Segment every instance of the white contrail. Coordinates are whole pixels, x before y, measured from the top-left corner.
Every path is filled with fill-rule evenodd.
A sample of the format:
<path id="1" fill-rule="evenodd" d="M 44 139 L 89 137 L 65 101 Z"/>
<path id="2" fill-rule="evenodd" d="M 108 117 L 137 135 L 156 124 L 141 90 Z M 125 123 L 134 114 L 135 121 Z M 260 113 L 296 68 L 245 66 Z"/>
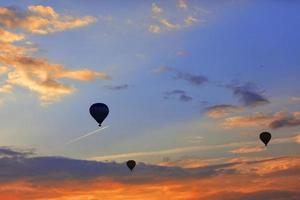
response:
<path id="1" fill-rule="evenodd" d="M 76 142 L 82 139 L 92 135 L 98 132 L 99 131 L 103 130 L 109 127 L 109 124 L 108 126 L 102 127 L 93 131 L 90 132 L 86 134 L 76 138 L 66 143 L 66 145 L 68 145 Z"/>

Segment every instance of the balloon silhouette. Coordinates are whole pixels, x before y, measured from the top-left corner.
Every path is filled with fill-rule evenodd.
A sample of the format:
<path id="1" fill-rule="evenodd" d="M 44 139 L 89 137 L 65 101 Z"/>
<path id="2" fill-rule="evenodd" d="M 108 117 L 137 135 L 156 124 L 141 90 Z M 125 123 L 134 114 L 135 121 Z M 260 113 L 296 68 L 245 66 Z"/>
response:
<path id="1" fill-rule="evenodd" d="M 259 137 L 260 137 L 260 139 L 265 145 L 266 147 L 267 145 L 271 139 L 272 136 L 271 135 L 269 132 L 262 132 Z"/>
<path id="2" fill-rule="evenodd" d="M 102 103 L 94 103 L 96 104 L 91 105 L 89 111 L 91 115 L 99 124 L 100 127 L 102 123 L 107 116 L 109 112 L 109 110 L 108 106 Z"/>
<path id="3" fill-rule="evenodd" d="M 128 160 L 126 164 L 128 168 L 132 171 L 136 165 L 136 162 L 133 160 L 129 160 L 129 162 Z"/>

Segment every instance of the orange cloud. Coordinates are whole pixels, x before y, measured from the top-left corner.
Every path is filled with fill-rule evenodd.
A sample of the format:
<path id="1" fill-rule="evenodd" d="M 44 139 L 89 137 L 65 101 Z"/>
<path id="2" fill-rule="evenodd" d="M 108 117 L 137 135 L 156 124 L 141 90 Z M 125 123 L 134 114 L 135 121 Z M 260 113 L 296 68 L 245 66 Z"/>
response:
<path id="1" fill-rule="evenodd" d="M 12 42 L 19 41 L 25 39 L 25 36 L 22 34 L 18 34 L 12 33 L 8 31 L 1 29 L 0 30 L 0 42 Z"/>
<path id="2" fill-rule="evenodd" d="M 220 104 L 222 105 L 217 105 L 209 107 L 205 110 L 207 110 L 206 114 L 210 117 L 213 118 L 220 118 L 235 112 L 239 112 L 243 110 L 243 108 L 241 107 L 236 106 L 232 105 Z"/>
<path id="3" fill-rule="evenodd" d="M 247 116 L 238 116 L 227 118 L 224 120 L 223 125 L 224 128 L 243 127 L 252 127 L 261 126 L 270 128 L 275 129 L 287 127 L 291 127 L 300 125 L 300 120 L 299 113 L 297 112 L 290 113 L 284 112 L 277 112 L 273 114 L 271 114 L 257 113 L 253 115 Z"/>
<path id="4" fill-rule="evenodd" d="M 266 149 L 265 147 L 261 146 L 254 146 L 252 147 L 243 147 L 229 151 L 230 153 L 237 154 L 253 153 L 258 152 L 265 151 Z"/>
<path id="5" fill-rule="evenodd" d="M 105 79 L 109 79 L 109 76 L 104 73 L 97 72 L 90 70 L 86 69 L 78 70 L 69 70 L 65 69 L 62 65 L 49 63 L 46 59 L 35 58 L 31 57 L 23 56 L 15 56 L 8 55 L 0 57 L 0 62 L 9 65 L 14 69 L 7 73 L 7 78 L 6 82 L 10 87 L 14 86 L 20 86 L 28 89 L 32 91 L 37 92 L 40 96 L 41 101 L 45 103 L 53 101 L 60 100 L 62 96 L 68 95 L 74 92 L 74 88 L 70 86 L 58 81 L 58 79 L 62 78 L 66 78 L 84 81 L 92 80 L 96 78 Z"/>
<path id="6" fill-rule="evenodd" d="M 6 66 L 0 66 L 0 75 L 5 74 L 8 72 L 8 67 Z"/>
<path id="7" fill-rule="evenodd" d="M 42 179 L 37 182 L 31 182 L 25 179 L 18 181 L 5 183 L 1 183 L 0 196 L 1 199 L 26 199 L 53 200 L 84 200 L 88 199 L 92 200 L 97 199 L 126 200 L 132 199 L 159 200 L 163 199 L 186 200 L 220 200 L 224 199 L 229 200 L 258 199 L 277 199 L 274 197 L 280 195 L 280 200 L 295 200 L 300 197 L 298 179 L 292 171 L 296 166 L 299 170 L 299 158 L 290 158 L 283 158 L 271 159 L 259 162 L 245 163 L 239 165 L 235 167 L 241 173 L 222 174 L 198 178 L 188 178 L 180 177 L 167 180 L 160 180 L 155 177 L 144 179 L 138 182 L 131 182 L 131 180 L 138 175 L 134 172 L 122 181 L 118 181 L 112 178 L 96 178 L 81 180 L 48 181 Z M 284 176 L 273 174 L 279 172 L 285 173 Z"/>
<path id="8" fill-rule="evenodd" d="M 179 30 L 183 28 L 186 28 L 200 21 L 197 17 L 197 12 L 200 10 L 196 9 L 189 9 L 185 0 L 179 0 L 176 5 L 179 9 L 177 9 L 177 13 L 176 17 L 172 16 L 167 16 L 168 12 L 164 12 L 163 8 L 162 8 L 155 3 L 152 3 L 151 11 L 152 13 L 152 19 L 154 19 L 154 24 L 153 22 L 149 25 L 148 26 L 148 31 L 154 33 L 160 33 L 164 31 Z M 185 11 L 189 11 L 188 15 L 187 16 L 183 10 L 184 9 Z M 205 20 L 201 20 L 202 23 Z M 182 15 L 184 14 L 185 16 Z"/>
<path id="9" fill-rule="evenodd" d="M 299 144 L 300 144 L 300 134 L 298 134 L 298 135 L 294 137 L 295 141 Z"/>
<path id="10" fill-rule="evenodd" d="M 75 88 L 62 82 L 61 79 L 72 79 L 82 81 L 89 81 L 95 79 L 101 79 L 106 80 L 111 78 L 105 73 L 99 72 L 88 69 L 79 69 L 75 70 L 67 69 L 62 65 L 58 64 L 53 64 L 46 59 L 34 57 L 34 54 L 39 50 L 23 46 L 18 46 L 12 43 L 15 41 L 23 40 L 25 36 L 21 34 L 16 34 L 0 29 L 0 63 L 5 65 L 4 67 L 0 67 L 0 75 L 6 75 L 7 77 L 4 84 L 0 88 L 0 92 L 5 93 L 11 92 L 14 86 L 18 86 L 26 88 L 38 94 L 42 103 L 47 103 L 59 100 L 64 96 L 72 94 L 75 90 Z M 82 27 L 94 22 L 96 19 L 90 16 L 78 17 L 62 15 L 58 13 L 51 7 L 47 6 L 36 5 L 34 6 L 29 6 L 27 12 L 16 8 L 10 8 L 0 7 L 0 25 L 8 29 L 16 29 L 38 34 L 44 34 L 76 28 Z"/>
<path id="11" fill-rule="evenodd" d="M 16 9 L 1 7 L 0 10 L 0 25 L 6 28 L 13 29 L 20 28 L 28 32 L 36 34 L 46 34 L 65 30 L 70 29 L 82 27 L 90 24 L 96 22 L 96 18 L 91 16 L 75 17 L 66 15 L 62 16 L 59 14 L 52 8 L 48 6 L 36 5 L 28 7 L 28 11 L 24 11 Z"/>
<path id="12" fill-rule="evenodd" d="M 263 113 L 257 113 L 257 114 L 250 116 L 239 116 L 227 118 L 224 120 L 223 125 L 225 128 L 242 127 L 254 127 L 259 125 L 260 126 L 264 126 L 270 123 L 272 120 L 271 116 Z"/>
<path id="13" fill-rule="evenodd" d="M 226 158 L 219 158 L 203 159 L 189 158 L 187 159 L 183 159 L 171 161 L 168 161 L 162 162 L 158 164 L 159 166 L 174 167 L 189 168 L 193 168 L 206 167 L 206 166 L 218 164 L 223 163 L 228 161 L 228 159 Z"/>
<path id="14" fill-rule="evenodd" d="M 258 158 L 240 158 L 230 161 L 221 159 L 207 160 L 210 164 L 206 166 L 195 168 L 167 167 L 138 163 L 135 169 L 131 172 L 127 169 L 125 163 L 107 162 L 99 162 L 58 157 L 35 157 L 31 151 L 18 151 L 14 149 L 6 148 L 1 147 L 0 152 L 1 156 L 0 163 L 1 174 L 0 191 L 0 199 L 49 200 L 55 199 L 60 200 L 113 199 L 111 200 L 142 199 L 157 200 L 164 199 L 187 200 L 215 200 L 274 199 L 274 197 L 280 196 L 279 200 L 297 200 L 300 195 L 299 189 L 300 189 L 298 176 L 300 172 L 300 156 L 288 157 Z"/>

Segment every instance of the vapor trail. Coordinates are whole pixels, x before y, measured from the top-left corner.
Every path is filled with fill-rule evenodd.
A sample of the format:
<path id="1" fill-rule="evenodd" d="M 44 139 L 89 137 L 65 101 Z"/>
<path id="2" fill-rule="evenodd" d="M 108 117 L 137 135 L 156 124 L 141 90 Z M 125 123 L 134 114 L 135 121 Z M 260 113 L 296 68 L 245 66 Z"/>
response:
<path id="1" fill-rule="evenodd" d="M 102 127 L 98 129 L 92 131 L 86 134 L 76 138 L 66 143 L 66 145 L 68 145 L 76 142 L 87 137 L 97 133 L 97 132 L 105 129 L 109 127 L 109 124 L 108 126 Z"/>

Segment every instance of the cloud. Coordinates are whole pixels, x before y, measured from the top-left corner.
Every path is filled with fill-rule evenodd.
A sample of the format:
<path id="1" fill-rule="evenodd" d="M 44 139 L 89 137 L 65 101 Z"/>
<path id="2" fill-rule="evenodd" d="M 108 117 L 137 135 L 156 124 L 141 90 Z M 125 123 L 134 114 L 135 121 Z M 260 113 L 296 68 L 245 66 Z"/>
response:
<path id="1" fill-rule="evenodd" d="M 155 3 L 152 3 L 151 11 L 152 13 L 152 21 L 148 26 L 148 31 L 152 33 L 159 33 L 167 31 L 181 30 L 181 29 L 189 27 L 200 21 L 196 16 L 199 10 L 200 9 L 193 9 L 188 7 L 186 1 L 182 0 L 178 0 L 176 5 L 179 9 L 176 10 L 171 13 L 177 12 L 176 13 L 176 17 L 173 16 L 175 15 L 167 15 L 168 12 L 164 12 L 163 8 L 159 6 Z M 188 14 L 185 13 L 188 12 Z M 203 21 L 205 20 L 200 20 Z"/>
<path id="2" fill-rule="evenodd" d="M 250 146 L 246 147 L 242 147 L 237 149 L 231 150 L 228 152 L 235 154 L 241 154 L 254 153 L 261 152 L 266 150 L 266 148 L 262 146 Z"/>
<path id="3" fill-rule="evenodd" d="M 299 126 L 300 124 L 300 119 L 296 111 L 292 114 L 284 112 L 277 112 L 273 114 L 271 114 L 257 113 L 251 116 L 238 116 L 227 118 L 224 121 L 223 125 L 225 128 L 240 127 L 249 127 L 262 126 L 267 127 L 273 129 L 286 128 L 290 127 Z"/>
<path id="4" fill-rule="evenodd" d="M 273 129 L 277 129 L 286 127 L 290 127 L 299 126 L 300 124 L 300 119 L 299 114 L 298 116 L 296 112 L 294 115 L 288 116 L 287 114 L 283 114 L 280 118 L 273 120 L 269 125 L 269 127 Z"/>
<path id="5" fill-rule="evenodd" d="M 156 33 L 160 33 L 161 32 L 161 28 L 157 25 L 150 25 L 148 29 L 150 31 L 148 32 Z"/>
<path id="6" fill-rule="evenodd" d="M 111 90 L 123 90 L 128 89 L 129 85 L 127 84 L 123 84 L 123 85 L 109 86 L 108 85 L 104 87 Z"/>
<path id="7" fill-rule="evenodd" d="M 243 108 L 241 107 L 236 106 L 232 105 L 224 104 L 219 104 L 221 105 L 217 105 L 211 106 L 206 108 L 206 113 L 209 117 L 214 118 L 220 118 L 232 113 L 237 112 L 239 112 L 243 110 Z"/>
<path id="8" fill-rule="evenodd" d="M 25 39 L 25 35 L 21 34 L 18 34 L 12 33 L 8 31 L 1 29 L 0 30 L 0 42 L 9 42 L 9 43 L 11 42 L 20 41 Z"/>
<path id="9" fill-rule="evenodd" d="M 249 83 L 241 86 L 239 85 L 234 85 L 226 86 L 231 89 L 232 89 L 234 96 L 236 96 L 239 100 L 244 106 L 255 107 L 260 105 L 264 105 L 270 103 L 268 99 L 263 96 L 262 92 L 257 90 L 257 89 L 253 84 Z"/>
<path id="10" fill-rule="evenodd" d="M 186 20 L 184 20 L 186 25 L 192 25 L 197 22 L 198 22 L 198 19 L 192 16 L 189 16 L 184 19 Z"/>
<path id="11" fill-rule="evenodd" d="M 300 143 L 300 135 L 299 133 L 296 137 L 295 135 L 295 140 L 299 145 Z"/>
<path id="12" fill-rule="evenodd" d="M 257 113 L 253 115 L 247 116 L 238 116 L 227 118 L 224 120 L 223 125 L 225 128 L 242 127 L 251 127 L 260 126 L 267 127 L 273 129 L 285 128 L 290 127 L 299 126 L 300 124 L 300 117 L 298 116 L 298 112 L 291 113 L 283 112 L 277 112 L 273 114 L 271 114 Z"/>
<path id="13" fill-rule="evenodd" d="M 34 155 L 34 151 L 32 150 L 27 150 L 13 149 L 9 147 L 0 147 L 0 158 L 18 158 L 32 156 Z"/>
<path id="14" fill-rule="evenodd" d="M 173 73 L 174 75 L 173 79 L 176 80 L 181 80 L 185 81 L 190 84 L 197 86 L 203 85 L 203 84 L 208 82 L 208 78 L 205 76 L 198 74 L 193 74 L 186 72 L 182 72 L 174 68 L 166 66 L 162 66 L 152 71 L 157 74 L 167 73 L 165 72 Z"/>
<path id="15" fill-rule="evenodd" d="M 177 3 L 177 7 L 181 9 L 187 9 L 188 7 L 186 0 L 178 0 Z"/>
<path id="16" fill-rule="evenodd" d="M 25 178 L 33 182 L 40 181 L 41 179 L 57 181 L 61 181 L 71 179 L 76 179 L 81 180 L 90 179 L 98 177 L 104 177 L 113 178 L 121 182 L 125 178 L 130 175 L 125 163 L 105 162 L 101 162 L 85 160 L 80 160 L 68 158 L 51 156 L 33 156 L 32 152 L 20 151 L 12 150 L 8 148 L 0 148 L 0 174 L 1 178 L 0 182 L 7 181 L 13 181 Z M 225 164 L 208 166 L 191 170 L 186 170 L 176 167 L 168 167 L 149 165 L 142 163 L 138 163 L 135 170 L 136 175 L 132 181 L 139 181 L 143 179 L 143 176 L 148 177 L 154 176 L 162 180 L 166 178 L 169 179 L 186 176 L 193 177 L 193 176 L 204 177 L 218 173 L 218 168 L 233 165 L 231 164 Z"/>
<path id="17" fill-rule="evenodd" d="M 176 55 L 181 56 L 185 56 L 189 53 L 188 52 L 184 50 L 180 50 L 176 52 Z"/>
<path id="18" fill-rule="evenodd" d="M 162 11 L 164 10 L 155 3 L 152 3 L 152 13 L 157 14 L 164 12 Z"/>
<path id="19" fill-rule="evenodd" d="M 295 200 L 299 199 L 300 195 L 300 192 L 285 190 L 287 191 L 268 190 L 264 190 L 264 189 L 260 191 L 248 192 L 221 192 L 207 197 L 214 200 L 220 200 L 224 199 L 229 200 L 263 200 L 267 199 L 274 200 Z"/>
<path id="20" fill-rule="evenodd" d="M 165 28 L 170 29 L 178 29 L 182 26 L 179 24 L 175 24 L 170 21 L 170 20 L 162 18 L 163 19 L 159 19 L 159 21 Z"/>
<path id="21" fill-rule="evenodd" d="M 257 144 L 257 141 L 251 141 L 247 142 L 238 142 L 222 144 L 208 145 L 198 145 L 182 147 L 175 148 L 156 151 L 135 152 L 117 154 L 100 156 L 96 156 L 89 159 L 101 161 L 110 160 L 117 160 L 131 158 L 149 157 L 154 156 L 168 156 L 174 154 L 180 154 L 192 152 L 206 151 L 211 150 L 221 149 L 232 148 L 241 147 L 247 145 L 253 145 Z"/>
<path id="22" fill-rule="evenodd" d="M 223 125 L 225 128 L 242 127 L 252 127 L 263 126 L 267 126 L 272 120 L 272 116 L 262 113 L 256 113 L 256 114 L 249 116 L 237 116 L 226 118 L 223 123 Z"/>
<path id="23" fill-rule="evenodd" d="M 59 100 L 63 97 L 71 94 L 75 91 L 75 87 L 63 83 L 61 79 L 71 79 L 81 81 L 90 81 L 96 79 L 109 80 L 111 77 L 105 73 L 91 70 L 86 68 L 73 70 L 65 68 L 63 65 L 53 63 L 44 58 L 35 57 L 38 49 L 25 46 L 19 46 L 14 44 L 13 42 L 23 40 L 25 39 L 26 35 L 12 33 L 9 29 L 28 32 L 36 34 L 44 34 L 76 28 L 82 27 L 94 22 L 95 22 L 95 18 L 90 16 L 78 17 L 64 15 L 58 14 L 52 7 L 46 6 L 36 5 L 34 6 L 29 6 L 27 11 L 18 8 L 8 7 L 0 7 L 0 27 L 4 28 L 9 30 L 0 29 L 0 63 L 5 66 L 0 67 L 0 75 L 6 76 L 4 83 L 0 87 L 0 93 L 7 93 L 11 92 L 15 86 L 23 87 L 38 94 L 42 103 L 48 103 Z M 31 41 L 26 41 L 27 43 Z"/>
<path id="24" fill-rule="evenodd" d="M 6 66 L 0 66 L 0 75 L 5 74 L 9 71 L 9 68 Z"/>
<path id="25" fill-rule="evenodd" d="M 91 16 L 75 17 L 66 15 L 62 16 L 59 14 L 52 8 L 48 6 L 37 5 L 29 6 L 27 11 L 22 10 L 17 8 L 5 7 L 0 7 L 0 26 L 1 26 L 7 29 L 17 29 L 19 28 L 25 31 L 35 34 L 45 34 L 77 28 L 83 27 L 95 22 L 97 19 Z"/>
<path id="26" fill-rule="evenodd" d="M 295 97 L 297 96 L 293 97 L 290 97 L 289 101 L 292 103 L 300 103 L 300 97 Z"/>
<path id="27" fill-rule="evenodd" d="M 161 66 L 157 68 L 152 71 L 156 74 L 162 74 L 162 73 L 174 71 L 174 69 L 170 67 L 166 66 Z"/>
<path id="28" fill-rule="evenodd" d="M 64 66 L 57 64 L 53 64 L 45 59 L 31 57 L 25 56 L 16 56 L 9 54 L 0 56 L 0 63 L 11 66 L 12 70 L 7 73 L 7 78 L 6 82 L 7 87 L 20 86 L 26 88 L 30 90 L 38 93 L 42 102 L 50 102 L 60 100 L 63 96 L 71 94 L 75 90 L 70 86 L 65 84 L 58 81 L 61 78 L 65 78 L 83 81 L 88 81 L 97 78 L 106 80 L 110 77 L 104 73 L 97 72 L 90 70 L 86 69 L 78 70 L 69 70 L 64 68 Z"/>
<path id="29" fill-rule="evenodd" d="M 12 86 L 9 84 L 2 84 L 4 85 L 0 85 L 0 93 L 8 93 L 12 92 Z"/>
<path id="30" fill-rule="evenodd" d="M 193 85 L 194 85 L 198 86 L 203 84 L 207 82 L 208 82 L 208 78 L 204 76 L 200 75 L 191 74 L 189 73 L 177 72 L 175 78 L 176 79 L 183 80 Z"/>
<path id="31" fill-rule="evenodd" d="M 181 159 L 175 160 L 174 161 L 167 159 L 157 165 L 169 167 L 173 167 L 190 168 L 195 168 L 204 167 L 212 165 L 217 165 L 219 164 L 228 162 L 228 159 L 224 158 L 213 158 L 209 159 L 191 158 L 185 158 Z"/>
<path id="32" fill-rule="evenodd" d="M 187 95 L 185 91 L 181 90 L 172 90 L 174 91 L 166 92 L 164 98 L 167 99 L 168 99 L 173 96 L 178 96 L 179 100 L 184 102 L 188 102 L 193 100 L 193 98 L 192 97 Z"/>
<path id="33" fill-rule="evenodd" d="M 225 198 L 231 200 L 263 199 L 284 200 L 294 200 L 299 199 L 299 191 L 298 176 L 300 173 L 300 157 L 290 157 L 264 158 L 257 159 L 255 158 L 245 161 L 239 160 L 231 162 L 219 160 L 220 164 L 210 164 L 200 167 L 191 168 L 169 167 L 138 163 L 133 172 L 129 171 L 124 163 L 106 162 L 107 163 L 58 157 L 43 157 L 11 156 L 6 158 L 0 158 L 0 174 L 1 178 L 0 183 L 1 188 L 0 199 L 62 199 L 67 200 L 82 199 L 107 199 L 118 200 L 123 199 L 127 200 L 132 199 L 159 200 L 163 198 L 168 199 L 181 200 L 183 199 L 192 200 L 196 199 L 201 200 L 209 199 L 216 200 L 220 200 Z M 224 180 L 231 180 L 226 183 L 226 187 L 224 187 Z M 180 165 L 185 165 L 183 160 Z"/>

